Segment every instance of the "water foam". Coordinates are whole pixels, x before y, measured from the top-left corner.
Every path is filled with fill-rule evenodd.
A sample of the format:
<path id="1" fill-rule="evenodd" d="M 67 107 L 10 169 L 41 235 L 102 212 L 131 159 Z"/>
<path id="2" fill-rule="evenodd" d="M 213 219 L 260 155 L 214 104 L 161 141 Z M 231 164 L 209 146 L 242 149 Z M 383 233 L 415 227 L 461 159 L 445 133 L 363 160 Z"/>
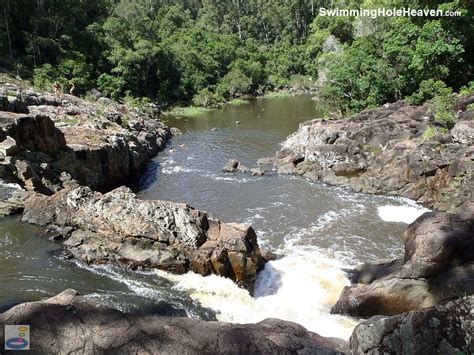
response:
<path id="1" fill-rule="evenodd" d="M 174 166 L 170 168 L 168 165 L 164 165 L 166 166 L 163 166 L 162 171 L 163 174 L 172 174 L 183 173 L 200 172 L 200 170 L 187 168 L 180 166 Z"/>
<path id="2" fill-rule="evenodd" d="M 231 280 L 213 275 L 205 277 L 192 273 L 181 275 L 172 275 L 162 271 L 156 271 L 161 276 L 170 279 L 176 283 L 176 288 L 185 291 L 190 294 L 191 298 L 203 306 L 216 310 L 218 320 L 233 323 L 255 323 L 267 318 L 278 318 L 298 323 L 323 336 L 333 336 L 348 339 L 358 321 L 349 317 L 330 315 L 330 307 L 336 302 L 343 287 L 351 284 L 337 262 L 312 252 L 311 254 L 304 253 L 291 255 L 275 261 L 270 261 L 260 273 L 257 280 L 255 292 L 255 297 L 251 297 L 247 291 L 236 286 Z"/>
<path id="3" fill-rule="evenodd" d="M 396 222 L 409 224 L 414 222 L 418 217 L 425 213 L 430 211 L 430 210 L 420 206 L 412 204 L 411 206 L 401 206 L 387 205 L 378 207 L 377 210 L 379 216 L 383 221 L 390 222 Z"/>

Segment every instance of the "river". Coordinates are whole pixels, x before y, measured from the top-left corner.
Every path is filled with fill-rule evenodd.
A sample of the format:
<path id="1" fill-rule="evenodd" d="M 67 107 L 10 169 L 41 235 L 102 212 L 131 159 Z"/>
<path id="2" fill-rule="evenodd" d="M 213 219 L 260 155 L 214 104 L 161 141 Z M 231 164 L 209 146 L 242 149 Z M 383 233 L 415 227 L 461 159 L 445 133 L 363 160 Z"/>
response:
<path id="1" fill-rule="evenodd" d="M 403 253 L 403 229 L 424 210 L 408 199 L 360 194 L 291 176 L 271 174 L 261 177 L 221 172 L 228 159 L 235 158 L 252 167 L 256 165 L 256 159 L 274 154 L 279 148 L 279 144 L 304 121 L 322 115 L 309 95 L 254 100 L 245 105 L 227 107 L 190 118 L 165 116 L 164 123 L 182 130 L 183 134 L 173 138 L 165 151 L 150 163 L 140 181 L 139 197 L 143 199 L 163 199 L 188 203 L 196 208 L 205 210 L 223 221 L 252 224 L 257 233 L 259 244 L 282 257 L 269 263 L 258 277 L 254 298 L 229 280 L 213 276 L 205 278 L 192 273 L 178 276 L 158 271 L 134 272 L 110 266 L 91 267 L 61 259 L 56 252 L 60 246 L 37 236 L 39 228 L 22 223 L 18 217 L 3 219 L 0 223 L 0 256 L 0 311 L 20 302 L 38 300 L 70 288 L 99 299 L 123 311 L 144 311 L 150 313 L 243 323 L 259 321 L 269 317 L 295 321 L 324 336 L 334 336 L 347 339 L 359 320 L 329 314 L 330 307 L 335 303 L 343 287 L 350 284 L 343 269 L 371 259 L 401 257 Z"/>

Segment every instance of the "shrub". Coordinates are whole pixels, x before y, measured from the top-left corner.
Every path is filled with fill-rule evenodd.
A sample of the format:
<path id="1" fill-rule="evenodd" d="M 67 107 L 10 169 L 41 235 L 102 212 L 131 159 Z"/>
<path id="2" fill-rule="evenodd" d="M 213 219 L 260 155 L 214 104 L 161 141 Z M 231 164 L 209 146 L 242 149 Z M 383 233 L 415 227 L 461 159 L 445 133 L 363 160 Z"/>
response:
<path id="1" fill-rule="evenodd" d="M 455 101 L 455 97 L 451 94 L 447 95 L 443 95 L 437 96 L 433 99 L 433 106 L 435 119 L 443 124 L 446 128 L 450 129 L 454 126 L 455 114 L 453 109 Z"/>
<path id="2" fill-rule="evenodd" d="M 436 96 L 445 96 L 450 95 L 452 91 L 451 88 L 446 87 L 446 85 L 443 81 L 439 80 L 429 79 L 430 80 L 425 80 L 420 83 L 419 90 L 415 93 L 408 97 L 407 96 L 407 101 L 412 104 L 417 105 L 421 104 L 427 100 L 434 98 Z"/>
<path id="3" fill-rule="evenodd" d="M 217 88 L 217 93 L 223 96 L 233 97 L 237 97 L 250 92 L 252 80 L 247 76 L 239 69 L 233 69 L 223 77 L 219 84 Z"/>
<path id="4" fill-rule="evenodd" d="M 214 108 L 224 101 L 223 97 L 213 92 L 208 88 L 204 88 L 197 93 L 199 94 L 194 95 L 192 101 L 194 105 L 209 108 Z"/>

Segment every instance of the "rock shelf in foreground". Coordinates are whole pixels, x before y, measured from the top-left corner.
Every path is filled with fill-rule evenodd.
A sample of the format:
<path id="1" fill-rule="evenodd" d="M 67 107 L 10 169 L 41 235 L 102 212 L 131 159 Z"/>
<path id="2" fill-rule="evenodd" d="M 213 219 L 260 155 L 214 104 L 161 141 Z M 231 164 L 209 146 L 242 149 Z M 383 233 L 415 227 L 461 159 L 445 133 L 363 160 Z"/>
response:
<path id="1" fill-rule="evenodd" d="M 74 290 L 67 290 L 54 297 L 43 301 L 20 304 L 0 315 L 0 325 L 3 329 L 3 324 L 29 324 L 31 328 L 31 348 L 39 353 L 58 354 L 101 354 L 105 353 L 138 354 L 146 353 L 157 354 L 267 354 L 275 353 L 282 354 L 343 354 L 347 349 L 347 342 L 337 339 L 323 337 L 308 331 L 303 327 L 294 323 L 275 319 L 268 319 L 256 324 L 231 324 L 212 321 L 208 322 L 182 317 L 167 317 L 152 315 L 123 313 L 105 306 L 92 299 L 78 295 Z M 0 343 L 3 343 L 4 331 L 0 335 Z"/>

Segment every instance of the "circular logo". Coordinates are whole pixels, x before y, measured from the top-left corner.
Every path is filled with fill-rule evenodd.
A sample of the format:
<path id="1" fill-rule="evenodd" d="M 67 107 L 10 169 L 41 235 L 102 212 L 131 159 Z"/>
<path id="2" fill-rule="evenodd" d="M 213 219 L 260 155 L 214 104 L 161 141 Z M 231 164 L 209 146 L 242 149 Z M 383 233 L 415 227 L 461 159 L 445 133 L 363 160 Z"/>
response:
<path id="1" fill-rule="evenodd" d="M 22 338 L 11 338 L 5 341 L 5 346 L 11 349 L 22 349 L 28 346 L 28 342 L 26 339 Z"/>

